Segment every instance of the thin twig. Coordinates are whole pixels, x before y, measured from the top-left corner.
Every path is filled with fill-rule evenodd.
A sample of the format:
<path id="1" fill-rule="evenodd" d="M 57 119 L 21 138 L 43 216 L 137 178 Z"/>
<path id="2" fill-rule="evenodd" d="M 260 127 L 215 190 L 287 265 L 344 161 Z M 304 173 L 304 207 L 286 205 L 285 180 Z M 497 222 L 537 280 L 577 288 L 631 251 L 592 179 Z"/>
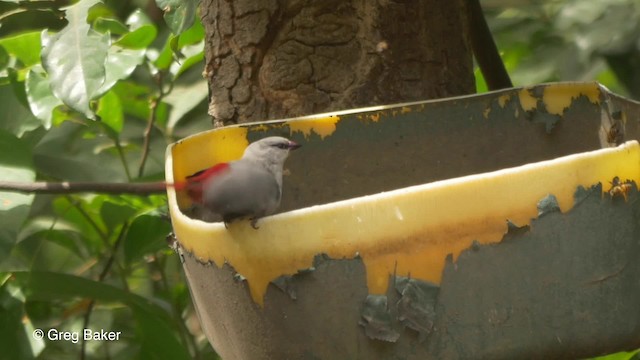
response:
<path id="1" fill-rule="evenodd" d="M 159 72 L 156 78 L 159 90 L 159 94 L 157 98 L 152 100 L 150 104 L 151 109 L 146 128 L 145 128 L 142 154 L 138 170 L 138 177 L 142 177 L 144 173 L 144 168 L 149 154 L 151 137 L 151 133 L 157 117 L 157 110 L 165 96 L 172 92 L 173 84 L 172 82 L 169 87 L 165 92 L 164 85 L 164 72 Z"/>
<path id="2" fill-rule="evenodd" d="M 129 169 L 128 164 L 124 155 L 124 152 L 120 143 L 119 139 L 117 137 L 114 139 L 114 143 L 118 153 L 120 159 L 126 174 L 128 180 L 131 181 L 132 179 Z"/>
<path id="3" fill-rule="evenodd" d="M 155 193 L 166 193 L 167 187 L 174 186 L 165 182 L 129 183 L 109 183 L 87 182 L 34 182 L 30 183 L 24 182 L 0 181 L 0 191 L 6 191 L 28 193 L 55 194 L 88 193 L 126 194 L 125 193 L 145 195 Z"/>
<path id="4" fill-rule="evenodd" d="M 144 168 L 149 154 L 151 133 L 155 122 L 158 104 L 160 100 L 159 96 L 158 99 L 152 101 L 151 106 L 151 113 L 146 127 L 144 133 L 143 149 L 141 158 L 138 170 L 138 177 L 142 177 L 144 173 Z"/>
<path id="5" fill-rule="evenodd" d="M 92 218 L 84 209 L 78 201 L 67 195 L 66 197 L 69 202 L 81 215 L 98 234 L 106 246 L 108 239 L 108 234 L 104 232 Z"/>
<path id="6" fill-rule="evenodd" d="M 109 272 L 117 254 L 117 250 L 124 237 L 129 226 L 128 222 L 125 222 L 122 227 L 114 244 L 110 255 L 103 269 L 98 278 L 98 282 L 103 282 Z M 95 299 L 92 299 L 87 308 L 86 314 L 85 312 L 83 329 L 88 328 L 91 314 L 95 306 Z M 83 340 L 81 346 L 81 352 L 80 359 L 84 360 L 86 355 L 86 342 L 83 336 Z"/>

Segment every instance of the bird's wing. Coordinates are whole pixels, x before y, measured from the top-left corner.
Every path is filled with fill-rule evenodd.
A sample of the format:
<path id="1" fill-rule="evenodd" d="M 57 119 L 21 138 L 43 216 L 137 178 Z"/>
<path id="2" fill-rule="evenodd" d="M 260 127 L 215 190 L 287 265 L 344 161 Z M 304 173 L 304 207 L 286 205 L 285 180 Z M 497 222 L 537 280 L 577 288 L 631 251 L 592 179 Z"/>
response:
<path id="1" fill-rule="evenodd" d="M 251 164 L 246 164 L 240 161 L 232 163 L 230 170 L 210 179 L 204 186 L 204 205 L 210 210 L 221 215 L 226 218 L 247 217 L 261 217 L 273 213 L 277 208 L 280 202 L 281 191 L 274 176 L 264 169 Z"/>

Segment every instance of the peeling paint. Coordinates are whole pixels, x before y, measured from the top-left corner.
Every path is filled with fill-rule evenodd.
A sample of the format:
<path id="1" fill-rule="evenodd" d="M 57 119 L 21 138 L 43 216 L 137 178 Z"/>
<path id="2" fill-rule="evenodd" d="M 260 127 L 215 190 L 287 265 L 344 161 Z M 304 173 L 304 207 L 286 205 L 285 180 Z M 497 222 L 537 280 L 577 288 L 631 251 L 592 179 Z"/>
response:
<path id="1" fill-rule="evenodd" d="M 521 106 L 524 111 L 532 111 L 536 109 L 537 108 L 537 104 L 538 98 L 534 97 L 530 89 L 528 88 L 524 88 L 518 92 L 519 99 L 520 103 Z"/>
<path id="2" fill-rule="evenodd" d="M 509 94 L 503 94 L 505 95 L 501 95 L 498 99 L 499 106 L 504 109 L 507 103 L 511 98 L 511 95 Z"/>
<path id="3" fill-rule="evenodd" d="M 585 84 L 577 86 L 574 84 L 553 84 L 545 86 L 543 90 L 542 100 L 547 112 L 558 115 L 562 115 L 567 108 L 571 106 L 572 102 L 580 96 L 585 96 L 591 103 L 596 104 L 600 103 L 601 92 L 600 87 L 595 83 Z"/>
<path id="4" fill-rule="evenodd" d="M 440 287 L 435 284 L 405 277 L 396 277 L 396 282 L 395 289 L 402 296 L 397 304 L 398 318 L 403 325 L 419 333 L 419 341 L 423 342 L 426 338 L 433 330 L 436 313 L 435 308 Z"/>
<path id="5" fill-rule="evenodd" d="M 297 292 L 292 280 L 291 276 L 284 275 L 274 279 L 271 283 L 273 284 L 280 290 L 289 296 L 293 300 L 297 300 Z"/>
<path id="6" fill-rule="evenodd" d="M 550 114 L 562 116 L 565 110 L 570 107 L 573 101 L 581 96 L 586 97 L 592 104 L 599 104 L 602 93 L 600 87 L 597 83 L 590 83 L 586 84 L 551 84 L 540 87 L 534 87 L 524 88 L 518 92 L 521 107 L 526 111 L 532 111 L 537 109 L 539 100 L 545 111 Z M 507 102 L 501 97 L 499 101 Z M 542 93 L 538 92 L 542 87 Z"/>
<path id="7" fill-rule="evenodd" d="M 527 225 L 519 226 L 513 222 L 509 220 L 507 220 L 507 231 L 504 236 L 502 240 L 502 242 L 508 241 L 512 239 L 512 238 L 516 238 L 529 231 L 531 226 Z"/>
<path id="8" fill-rule="evenodd" d="M 316 255 L 313 261 L 313 266 L 305 269 L 298 270 L 296 274 L 292 275 L 284 275 L 280 276 L 272 281 L 270 282 L 274 285 L 280 290 L 289 296 L 293 300 L 297 300 L 297 290 L 295 284 L 295 280 L 301 276 L 312 274 L 316 270 L 316 266 L 325 261 L 327 261 L 327 258 L 325 254 Z"/>
<path id="9" fill-rule="evenodd" d="M 299 132 L 308 138 L 313 133 L 319 135 L 323 139 L 334 133 L 336 129 L 336 125 L 340 120 L 340 116 L 329 116 L 327 117 L 308 119 L 299 119 L 285 122 L 293 132 Z"/>
<path id="10" fill-rule="evenodd" d="M 368 115 L 368 119 L 374 122 L 378 122 L 380 120 L 381 116 L 381 114 L 379 113 L 376 113 Z"/>
<path id="11" fill-rule="evenodd" d="M 538 218 L 539 218 L 550 213 L 556 212 L 560 212 L 560 207 L 556 198 L 553 194 L 549 194 L 542 199 L 537 203 L 538 214 Z"/>
<path id="12" fill-rule="evenodd" d="M 565 214 L 553 213 L 532 222 L 532 230 L 513 237 L 508 243 L 482 245 L 476 242 L 462 252 L 454 264 L 451 258 L 445 265 L 441 289 L 432 284 L 424 290 L 431 298 L 412 295 L 412 291 L 422 289 L 419 279 L 388 276 L 390 290 L 385 295 L 367 299 L 364 263 L 357 260 L 333 259 L 322 264 L 313 278 L 294 278 L 299 289 L 298 300 L 292 301 L 272 285 L 267 292 L 265 308 L 258 308 L 247 295 L 248 283 L 236 284 L 229 278 L 235 271 L 229 267 L 201 266 L 188 255 L 185 270 L 204 331 L 215 348 L 227 358 L 250 359 L 411 359 L 522 358 L 523 348 L 527 350 L 527 356 L 535 358 L 589 358 L 597 354 L 613 351 L 610 344 L 599 340 L 606 338 L 620 341 L 617 349 L 638 348 L 638 324 L 637 307 L 640 290 L 637 285 L 639 269 L 636 259 L 639 247 L 637 238 L 640 215 L 637 190 L 630 192 L 628 204 L 620 198 L 610 199 L 607 192 L 591 191 L 587 199 Z M 420 299 L 404 309 L 419 319 L 411 328 L 402 313 L 402 299 L 408 296 Z M 367 337 L 367 325 L 371 336 L 399 333 L 399 337 L 392 343 Z M 435 318 L 429 318 L 432 301 L 435 297 Z M 418 283 L 410 292 L 402 282 Z M 362 312 L 366 302 L 377 311 Z M 583 325 L 584 331 L 575 331 L 576 323 Z M 380 320 L 373 325 L 364 318 Z M 509 228 L 522 228 L 514 223 Z M 611 304 L 615 304 L 616 311 L 611 311 Z"/>
<path id="13" fill-rule="evenodd" d="M 389 311 L 387 296 L 383 295 L 368 295 L 364 302 L 361 314 L 361 319 L 359 324 L 365 328 L 365 333 L 369 338 L 389 342 L 396 342 L 401 335 L 392 327 L 392 317 Z"/>
<path id="14" fill-rule="evenodd" d="M 563 213 L 580 201 L 575 188 L 591 189 L 594 184 L 607 184 L 616 176 L 638 182 L 640 157 L 637 144 L 628 143 L 622 147 L 599 152 L 583 153 L 551 161 L 530 164 L 525 166 L 429 183 L 301 209 L 264 218 L 258 232 L 243 222 L 233 223 L 227 230 L 220 223 L 206 223 L 186 217 L 179 209 L 185 205 L 171 188 L 168 192 L 173 225 L 181 245 L 202 261 L 215 263 L 219 267 L 226 261 L 246 277 L 254 301 L 261 306 L 269 283 L 283 274 L 294 274 L 312 264 L 315 254 L 325 253 L 334 258 L 350 258 L 356 253 L 360 254 L 366 267 L 367 285 L 371 293 L 379 295 L 387 293 L 389 273 L 439 284 L 447 253 L 454 258 L 476 241 L 479 245 L 499 242 L 505 233 L 512 232 L 505 220 L 524 228 L 538 215 L 537 202 L 549 193 L 557 197 L 557 205 Z M 330 134 L 339 118 L 330 116 L 314 119 L 302 119 L 225 128 L 196 135 L 181 141 L 169 148 L 166 166 L 167 181 L 177 180 L 214 163 L 239 157 L 247 144 L 248 131 L 278 127 L 293 129 L 299 123 L 311 135 L 324 126 Z M 523 110 L 532 105 L 535 110 L 539 104 L 536 95 L 543 96 L 543 86 L 537 91 L 509 90 L 508 94 L 518 95 Z M 358 126 L 365 126 L 372 139 L 385 134 L 370 122 L 353 122 L 347 127 L 337 127 L 351 136 Z M 358 119 L 375 117 L 387 121 L 393 111 L 385 107 L 357 114 Z M 416 110 L 424 104 L 402 105 Z M 338 137 L 330 136 L 323 145 L 333 142 Z M 435 122 L 425 121 L 426 126 L 434 126 Z M 514 105 L 516 113 L 521 108 Z M 298 170 L 291 177 L 300 175 Z M 523 123 L 524 129 L 531 123 Z"/>
<path id="15" fill-rule="evenodd" d="M 502 109 L 504 109 L 509 101 L 512 99 L 512 94 L 506 93 L 497 98 L 498 106 Z M 496 100 L 494 98 L 491 103 L 484 108 L 482 114 L 484 119 L 489 119 L 492 111 L 492 107 Z M 516 106 L 514 116 L 517 117 L 518 115 L 518 109 Z M 528 98 L 525 98 L 524 101 L 527 102 Z M 535 108 L 535 104 L 534 102 L 533 108 Z M 522 96 L 529 96 L 527 94 Z M 529 103 L 527 106 L 531 106 Z"/>
<path id="16" fill-rule="evenodd" d="M 557 159 L 494 172 L 441 181 L 364 197 L 301 209 L 263 219 L 259 232 L 242 222 L 232 223 L 227 230 L 219 223 L 206 223 L 176 214 L 176 203 L 170 203 L 176 233 L 183 246 L 201 258 L 221 264 L 226 260 L 248 279 L 252 295 L 257 304 L 262 304 L 263 296 L 269 282 L 283 274 L 290 274 L 309 266 L 317 253 L 325 253 L 334 258 L 348 257 L 357 252 L 361 255 L 366 266 L 369 291 L 373 294 L 385 294 L 388 284 L 388 276 L 392 273 L 438 283 L 447 254 L 457 255 L 475 240 L 483 244 L 499 242 L 507 228 L 505 218 L 524 226 L 539 213 L 536 204 L 545 194 L 553 193 L 563 213 L 573 206 L 575 189 L 580 185 L 588 187 L 599 182 L 606 183 L 615 176 L 626 179 L 640 180 L 640 145 L 635 141 L 620 147 L 573 155 Z M 404 220 L 400 221 L 396 215 L 396 207 L 401 210 Z"/>
<path id="17" fill-rule="evenodd" d="M 491 108 L 490 107 L 486 107 L 483 111 L 483 117 L 486 119 L 488 119 L 491 112 Z"/>

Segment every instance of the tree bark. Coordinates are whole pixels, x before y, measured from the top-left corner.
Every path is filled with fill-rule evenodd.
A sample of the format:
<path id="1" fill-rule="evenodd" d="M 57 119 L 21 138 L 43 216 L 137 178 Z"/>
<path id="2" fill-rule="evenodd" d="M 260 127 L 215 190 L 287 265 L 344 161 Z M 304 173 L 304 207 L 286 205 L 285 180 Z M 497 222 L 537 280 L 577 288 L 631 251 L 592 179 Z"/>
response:
<path id="1" fill-rule="evenodd" d="M 300 116 L 343 109 L 469 94 L 475 91 L 472 57 L 468 36 L 468 13 L 464 0 L 442 1 L 347 1 L 319 0 L 306 2 L 293 0 L 203 0 L 202 5 L 202 19 L 206 32 L 205 75 L 209 82 L 210 96 L 209 112 L 216 127 L 230 124 Z"/>

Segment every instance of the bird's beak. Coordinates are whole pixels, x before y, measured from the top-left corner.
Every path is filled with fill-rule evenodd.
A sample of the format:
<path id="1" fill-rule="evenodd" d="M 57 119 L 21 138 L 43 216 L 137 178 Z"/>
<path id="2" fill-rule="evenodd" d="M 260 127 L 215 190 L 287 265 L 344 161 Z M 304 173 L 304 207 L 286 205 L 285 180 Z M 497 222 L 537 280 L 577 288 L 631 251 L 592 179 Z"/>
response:
<path id="1" fill-rule="evenodd" d="M 294 150 L 299 148 L 303 145 L 301 145 L 295 142 L 291 141 L 289 143 L 289 150 Z"/>

